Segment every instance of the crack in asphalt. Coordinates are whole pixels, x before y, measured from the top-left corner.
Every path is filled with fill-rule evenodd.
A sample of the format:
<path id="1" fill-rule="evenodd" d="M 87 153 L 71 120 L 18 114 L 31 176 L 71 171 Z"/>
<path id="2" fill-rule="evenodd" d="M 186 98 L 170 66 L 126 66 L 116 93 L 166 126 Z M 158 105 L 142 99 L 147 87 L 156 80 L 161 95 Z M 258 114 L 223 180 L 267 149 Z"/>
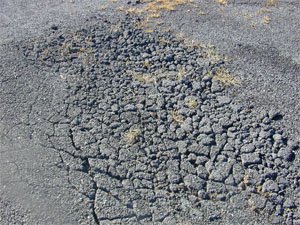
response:
<path id="1" fill-rule="evenodd" d="M 31 43 L 22 43 L 19 48 L 24 54 L 26 61 L 56 77 L 55 81 L 61 83 L 53 92 L 48 101 L 36 96 L 34 103 L 30 104 L 27 122 L 16 122 L 15 124 L 26 125 L 35 143 L 57 153 L 60 160 L 55 166 L 66 171 L 67 184 L 89 202 L 89 212 L 95 224 L 108 223 L 144 224 L 163 223 L 175 224 L 184 221 L 194 224 L 202 222 L 211 223 L 216 221 L 226 224 L 232 222 L 228 213 L 238 209 L 242 217 L 236 216 L 235 221 L 269 221 L 271 217 L 283 222 L 291 210 L 296 214 L 291 220 L 297 220 L 296 198 L 284 194 L 296 192 L 297 185 L 297 144 L 293 144 L 283 130 L 273 127 L 273 122 L 277 117 L 271 112 L 258 112 L 246 109 L 233 103 L 231 99 L 224 95 L 224 87 L 205 72 L 225 68 L 225 61 L 207 64 L 202 49 L 192 49 L 169 34 L 147 34 L 130 23 L 136 19 L 129 17 L 122 21 L 117 32 L 109 31 L 114 23 L 107 21 L 102 24 L 87 24 L 76 32 L 76 36 L 79 40 L 75 41 L 71 31 L 58 32 L 50 29 L 48 37 L 42 37 L 35 49 Z M 86 62 L 77 55 L 90 49 L 96 61 Z M 145 74 L 159 74 L 154 83 Z M 171 39 L 169 43 L 159 43 L 158 38 Z M 198 99 L 197 107 L 191 107 L 193 102 L 190 97 Z M 72 47 L 64 52 L 60 51 L 69 42 Z M 39 56 L 47 50 L 49 55 L 43 58 Z M 43 92 L 44 85 L 37 85 L 37 89 Z M 178 73 L 188 73 L 178 79 Z M 290 173 L 289 180 L 285 180 L 285 175 Z M 47 107 L 37 107 L 48 102 Z M 251 210 L 258 212 L 253 217 Z M 281 198 L 289 199 L 286 204 Z M 126 73 L 130 69 L 132 73 Z"/>

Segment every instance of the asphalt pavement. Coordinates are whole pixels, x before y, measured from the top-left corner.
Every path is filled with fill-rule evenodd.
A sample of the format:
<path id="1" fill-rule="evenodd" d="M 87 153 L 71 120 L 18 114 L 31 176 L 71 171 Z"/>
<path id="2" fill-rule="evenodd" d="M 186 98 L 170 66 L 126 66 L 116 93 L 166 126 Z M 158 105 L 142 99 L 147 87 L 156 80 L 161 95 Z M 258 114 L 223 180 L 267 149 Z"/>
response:
<path id="1" fill-rule="evenodd" d="M 7 1 L 0 1 L 0 224 L 300 224 L 300 156 L 299 152 L 300 102 L 300 4 L 298 0 L 280 1 L 254 1 L 250 0 L 218 1 L 123 1 L 103 0 Z"/>

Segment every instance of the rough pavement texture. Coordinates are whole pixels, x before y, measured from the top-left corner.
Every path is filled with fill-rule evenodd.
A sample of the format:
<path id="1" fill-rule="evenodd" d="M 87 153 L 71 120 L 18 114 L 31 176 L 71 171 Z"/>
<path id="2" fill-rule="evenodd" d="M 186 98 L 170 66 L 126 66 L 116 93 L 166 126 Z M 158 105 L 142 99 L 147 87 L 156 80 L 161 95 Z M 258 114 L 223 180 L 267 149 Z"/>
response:
<path id="1" fill-rule="evenodd" d="M 181 13 L 179 10 L 169 14 L 162 20 L 167 21 L 165 24 L 177 33 L 181 33 L 192 40 L 196 40 L 202 43 L 208 43 L 216 46 L 219 52 L 224 54 L 229 57 L 230 63 L 228 66 L 233 74 L 237 74 L 243 82 L 243 88 L 231 90 L 227 90 L 232 98 L 234 98 L 245 106 L 253 104 L 267 110 L 273 108 L 280 111 L 285 115 L 284 120 L 279 121 L 280 126 L 287 128 L 292 136 L 299 140 L 300 131 L 299 133 L 300 122 L 299 117 L 300 105 L 299 101 L 300 97 L 299 86 L 300 80 L 299 76 L 300 72 L 300 4 L 298 0 L 284 1 L 271 1 L 240 0 L 228 1 L 228 5 L 220 5 L 201 0 L 196 2 L 200 6 L 196 8 L 191 7 L 185 8 L 192 11 L 188 13 Z"/>
<path id="2" fill-rule="evenodd" d="M 1 193 L 11 200 L 1 200 L 1 218 L 4 223 L 28 224 L 33 222 L 41 224 L 232 224 L 300 224 L 299 199 L 299 143 L 290 136 L 291 130 L 278 126 L 285 116 L 280 110 L 263 110 L 254 104 L 246 106 L 225 92 L 229 89 L 220 81 L 236 81 L 225 72 L 233 65 L 221 55 L 215 58 L 214 49 L 188 42 L 170 32 L 148 32 L 138 27 L 139 18 L 121 15 L 114 19 L 99 15 L 95 15 L 83 23 L 72 27 L 52 25 L 42 35 L 2 45 L 1 64 L 1 99 L 0 103 L 1 135 Z M 20 207 L 11 207 L 19 203 Z"/>

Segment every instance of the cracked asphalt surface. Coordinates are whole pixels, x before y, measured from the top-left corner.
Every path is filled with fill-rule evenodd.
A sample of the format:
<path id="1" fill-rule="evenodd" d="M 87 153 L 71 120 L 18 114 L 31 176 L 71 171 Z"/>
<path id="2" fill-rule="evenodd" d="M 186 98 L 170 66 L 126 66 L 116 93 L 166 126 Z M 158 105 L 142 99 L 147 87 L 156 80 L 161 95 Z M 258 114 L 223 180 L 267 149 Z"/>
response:
<path id="1" fill-rule="evenodd" d="M 0 15 L 0 39 L 1 45 L 0 60 L 0 148 L 1 156 L 0 173 L 1 179 L 0 224 L 300 224 L 299 149 L 299 21 L 299 1 L 281 1 L 271 4 L 254 1 L 230 1 L 225 5 L 214 2 L 195 1 L 196 6 L 188 3 L 177 6 L 175 11 L 165 12 L 153 21 L 155 27 L 144 25 L 144 16 L 123 12 L 133 7 L 143 8 L 148 1 L 115 2 L 111 1 L 31 1 L 2 1 Z M 158 20 L 163 20 L 164 24 L 158 25 Z M 122 5 L 123 10 L 115 10 Z"/>

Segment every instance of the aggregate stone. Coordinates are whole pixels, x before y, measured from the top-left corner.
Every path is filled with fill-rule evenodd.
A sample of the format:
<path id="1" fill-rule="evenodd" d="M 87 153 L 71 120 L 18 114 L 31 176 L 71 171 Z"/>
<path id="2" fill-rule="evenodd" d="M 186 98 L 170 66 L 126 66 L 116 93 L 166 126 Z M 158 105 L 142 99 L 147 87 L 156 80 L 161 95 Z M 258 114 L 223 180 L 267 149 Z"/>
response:
<path id="1" fill-rule="evenodd" d="M 255 194 L 254 193 L 248 201 L 249 205 L 253 207 L 257 208 L 261 210 L 265 208 L 267 201 L 265 198 Z"/>
<path id="2" fill-rule="evenodd" d="M 277 205 L 282 205 L 284 200 L 283 196 L 279 195 L 276 193 L 270 193 L 269 192 L 268 197 L 269 200 Z"/>
<path id="3" fill-rule="evenodd" d="M 93 217 L 96 224 L 178 224 L 183 221 L 197 221 L 190 224 L 200 224 L 205 218 L 208 223 L 226 224 L 225 217 L 229 215 L 222 206 L 230 206 L 232 201 L 240 211 L 250 218 L 246 203 L 256 208 L 270 212 L 270 220 L 281 223 L 284 217 L 294 219 L 299 203 L 288 197 L 286 193 L 294 193 L 297 177 L 298 144 L 274 126 L 273 122 L 281 118 L 280 112 L 260 112 L 253 107 L 245 108 L 224 94 L 224 85 L 210 76 L 202 76 L 207 72 L 218 69 L 219 65 L 225 66 L 226 62 L 220 59 L 219 63 L 212 65 L 205 56 L 205 48 L 187 48 L 182 40 L 178 40 L 169 32 L 163 33 L 158 31 L 147 33 L 135 26 L 139 19 L 128 15 L 121 19 L 99 17 L 97 21 L 87 22 L 80 28 L 71 27 L 62 32 L 58 29 L 50 29 L 47 36 L 38 38 L 38 45 L 33 48 L 34 41 L 27 43 L 17 43 L 27 61 L 38 69 L 57 76 L 57 80 L 65 87 L 63 96 L 54 96 L 57 100 L 48 103 L 52 113 L 50 117 L 41 119 L 42 127 L 34 126 L 37 142 L 48 146 L 60 154 L 62 159 L 61 168 L 67 170 L 70 184 L 92 204 Z M 188 73 L 182 79 L 178 79 L 179 67 Z M 279 213 L 281 205 L 295 213 L 290 215 L 284 211 Z M 198 103 L 195 107 L 190 107 L 188 103 L 191 99 Z M 270 196 L 269 201 L 256 193 L 260 192 Z M 169 40 L 167 45 L 159 42 L 163 39 Z M 184 213 L 177 209 L 184 204 Z M 221 210 L 209 209 L 212 204 Z M 42 56 L 40 52 L 49 52 L 48 56 Z M 290 172 L 294 176 L 286 178 Z M 206 201 L 198 203 L 198 198 Z M 41 117 L 33 113 L 32 117 Z M 238 187 L 243 187 L 240 193 Z"/>
<path id="4" fill-rule="evenodd" d="M 294 155 L 293 151 L 289 148 L 287 147 L 283 147 L 285 148 L 281 148 L 278 153 L 278 156 L 287 161 L 292 161 L 294 159 Z"/>
<path id="5" fill-rule="evenodd" d="M 225 96 L 217 96 L 217 98 L 216 98 L 219 104 L 219 106 L 223 106 L 228 104 L 232 101 L 231 100 L 229 97 Z"/>
<path id="6" fill-rule="evenodd" d="M 265 193 L 269 192 L 273 192 L 277 193 L 279 190 L 278 184 L 274 181 L 272 180 L 268 180 L 265 182 L 264 183 L 262 187 L 262 191 Z"/>
<path id="7" fill-rule="evenodd" d="M 213 93 L 217 93 L 222 91 L 224 89 L 220 82 L 219 82 L 215 80 L 213 80 L 211 86 L 211 90 Z M 221 105 L 222 107 L 222 104 Z"/>
<path id="8" fill-rule="evenodd" d="M 196 138 L 200 141 L 201 145 L 206 146 L 211 146 L 215 143 L 214 139 L 210 136 L 203 134 L 201 134 Z"/>
<path id="9" fill-rule="evenodd" d="M 203 165 L 199 165 L 198 167 L 197 165 L 196 171 L 198 176 L 203 179 L 205 180 L 207 179 L 209 175 L 206 169 Z"/>
<path id="10" fill-rule="evenodd" d="M 214 181 L 220 182 L 224 182 L 224 180 L 228 177 L 230 172 L 231 172 L 232 166 L 232 164 L 227 162 L 223 163 L 221 163 L 215 167 L 217 168 L 215 169 L 210 172 L 209 179 L 213 180 Z"/>
<path id="11" fill-rule="evenodd" d="M 242 146 L 240 150 L 242 154 L 243 153 L 251 153 L 255 151 L 255 146 L 252 144 L 248 144 L 243 146 Z"/>
<path id="12" fill-rule="evenodd" d="M 231 174 L 225 179 L 224 183 L 227 185 L 231 185 L 232 186 L 236 185 L 235 179 L 234 178 L 232 174 Z"/>
<path id="13" fill-rule="evenodd" d="M 206 186 L 206 190 L 207 192 L 210 196 L 210 198 L 215 198 L 218 194 L 222 194 L 227 193 L 227 191 L 226 186 L 222 183 L 221 182 L 207 181 Z"/>
<path id="14" fill-rule="evenodd" d="M 184 154 L 185 152 L 186 154 L 187 148 L 187 143 L 184 141 L 180 141 L 176 143 L 178 144 L 177 145 L 179 152 Z"/>
<path id="15" fill-rule="evenodd" d="M 300 225 L 300 219 L 295 219 L 297 220 L 293 220 L 293 223 L 296 225 Z"/>
<path id="16" fill-rule="evenodd" d="M 200 126 L 198 130 L 200 133 L 207 134 L 211 134 L 212 132 L 211 126 L 208 124 L 204 126 Z"/>
<path id="17" fill-rule="evenodd" d="M 289 198 L 288 198 L 284 201 L 283 206 L 285 208 L 291 208 L 295 207 L 294 202 Z"/>
<path id="18" fill-rule="evenodd" d="M 259 154 L 257 153 L 250 153 L 246 154 L 242 154 L 241 157 L 242 162 L 244 166 L 248 166 L 253 164 L 257 164 L 261 163 L 261 159 Z"/>
<path id="19" fill-rule="evenodd" d="M 188 175 L 186 176 L 185 176 L 183 180 L 184 180 L 184 185 L 185 183 L 186 187 L 192 190 L 196 190 L 197 191 L 202 190 L 204 189 L 206 184 L 205 180 L 204 180 L 199 177 L 195 175 Z"/>
<path id="20" fill-rule="evenodd" d="M 270 168 L 264 168 L 264 177 L 267 178 L 275 179 L 277 176 L 277 172 L 274 170 Z"/>
<path id="21" fill-rule="evenodd" d="M 100 220 L 105 219 L 114 220 L 112 219 L 117 218 L 121 216 L 125 217 L 129 215 L 134 216 L 134 211 L 131 209 L 122 204 L 118 199 L 110 195 L 106 192 L 98 190 L 96 195 L 96 199 L 99 199 L 96 204 L 96 213 L 100 215 Z"/>
<path id="22" fill-rule="evenodd" d="M 283 138 L 280 134 L 274 134 L 273 137 L 274 140 L 278 142 L 282 141 L 282 137 Z"/>
<path id="23" fill-rule="evenodd" d="M 185 159 L 186 160 L 182 160 L 181 165 L 180 164 L 183 174 L 187 173 L 190 174 L 195 174 L 196 172 L 195 168 L 194 167 L 191 162 Z"/>
<path id="24" fill-rule="evenodd" d="M 224 147 L 223 148 L 224 151 L 233 151 L 234 148 L 232 144 L 227 142 L 228 143 L 224 142 L 226 143 Z"/>

